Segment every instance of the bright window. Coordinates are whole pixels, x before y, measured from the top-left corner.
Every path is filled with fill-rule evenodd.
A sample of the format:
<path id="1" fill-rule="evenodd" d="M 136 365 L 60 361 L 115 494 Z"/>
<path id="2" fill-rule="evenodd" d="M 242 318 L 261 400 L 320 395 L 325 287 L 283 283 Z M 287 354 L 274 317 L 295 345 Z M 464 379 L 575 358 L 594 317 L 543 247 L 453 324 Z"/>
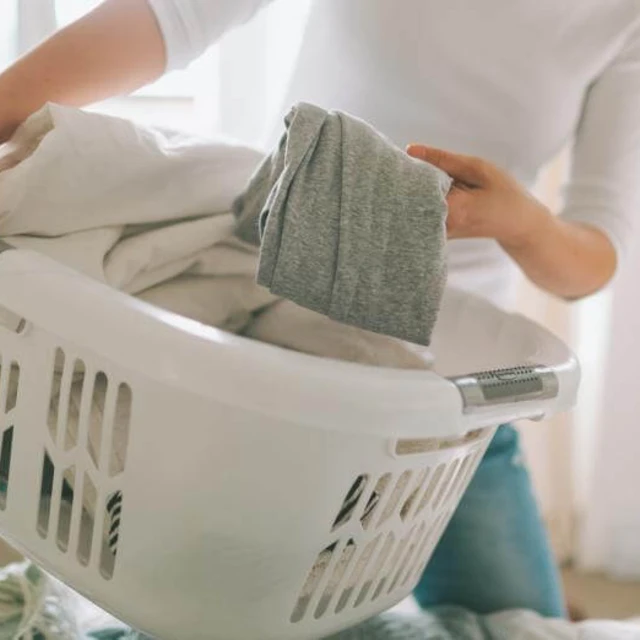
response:
<path id="1" fill-rule="evenodd" d="M 248 142 L 260 142 L 264 137 L 273 113 L 278 107 L 300 43 L 310 0 L 279 0 L 258 15 L 251 23 L 229 34 L 208 53 L 186 70 L 169 74 L 157 82 L 141 89 L 130 96 L 111 100 L 90 108 L 145 122 L 204 133 L 221 132 Z M 53 31 L 74 21 L 100 4 L 100 0 L 0 0 L 0 68 L 4 68 L 22 51 L 28 50 Z"/>
<path id="2" fill-rule="evenodd" d="M 17 7 L 15 2 L 11 0 L 0 0 L 0 69 L 5 68 L 11 62 L 17 51 Z"/>

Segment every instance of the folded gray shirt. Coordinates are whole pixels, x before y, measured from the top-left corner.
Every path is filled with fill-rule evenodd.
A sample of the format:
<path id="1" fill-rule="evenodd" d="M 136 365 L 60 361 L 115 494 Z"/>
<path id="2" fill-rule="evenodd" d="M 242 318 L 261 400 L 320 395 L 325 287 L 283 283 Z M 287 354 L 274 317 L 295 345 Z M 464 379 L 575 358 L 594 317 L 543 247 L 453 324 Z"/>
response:
<path id="1" fill-rule="evenodd" d="M 299 104 L 286 117 L 286 131 L 277 148 L 256 171 L 245 193 L 233 205 L 238 221 L 237 235 L 243 240 L 261 246 L 257 281 L 275 294 L 344 323 L 427 346 L 437 317 L 446 278 L 445 243 L 446 196 L 452 180 L 439 169 L 410 157 L 361 120 L 339 112 L 328 112 L 313 105 Z"/>

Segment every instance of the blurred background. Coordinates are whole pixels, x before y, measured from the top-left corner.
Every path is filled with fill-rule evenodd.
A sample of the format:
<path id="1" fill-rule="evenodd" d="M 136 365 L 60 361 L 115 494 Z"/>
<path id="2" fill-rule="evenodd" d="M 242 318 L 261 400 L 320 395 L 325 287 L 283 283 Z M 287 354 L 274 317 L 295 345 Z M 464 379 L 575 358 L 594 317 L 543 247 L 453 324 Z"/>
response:
<path id="1" fill-rule="evenodd" d="M 542 295 L 523 281 L 519 290 L 518 310 L 548 326 L 572 345 L 584 366 L 580 406 L 571 414 L 546 423 L 521 425 L 539 499 L 559 561 L 563 564 L 570 600 L 592 617 L 626 617 L 640 615 L 640 429 L 636 424 L 640 409 L 640 394 L 634 388 L 639 378 L 634 366 L 640 347 L 635 328 L 640 326 L 640 302 L 634 278 L 640 271 L 640 248 L 633 247 L 612 290 L 571 306 Z M 186 71 L 172 74 L 133 95 L 96 105 L 93 109 L 147 123 L 168 126 L 203 135 L 222 134 L 259 146 L 268 134 L 267 127 L 278 107 L 302 34 L 310 0 L 279 0 L 246 26 L 230 35 Z M 98 4 L 98 0 L 0 0 L 0 70 L 56 29 L 72 21 Z M 562 207 L 562 184 L 568 168 L 569 152 L 564 152 L 541 174 L 537 194 L 557 211 Z M 0 551 L 0 564 L 13 557 L 10 549 Z"/>

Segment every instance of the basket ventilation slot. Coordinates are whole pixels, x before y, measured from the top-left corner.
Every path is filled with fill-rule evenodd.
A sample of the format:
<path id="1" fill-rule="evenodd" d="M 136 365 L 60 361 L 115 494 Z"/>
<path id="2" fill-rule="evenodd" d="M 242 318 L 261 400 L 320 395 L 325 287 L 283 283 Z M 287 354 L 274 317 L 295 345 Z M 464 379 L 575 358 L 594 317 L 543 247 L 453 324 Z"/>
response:
<path id="1" fill-rule="evenodd" d="M 17 361 L 0 356 L 0 510 L 6 510 L 9 493 L 10 476 L 13 446 L 15 420 L 14 411 L 17 405 L 20 386 L 20 367 Z"/>
<path id="2" fill-rule="evenodd" d="M 325 547 L 317 556 L 299 594 L 290 621 L 296 623 L 312 616 L 317 619 L 333 615 L 403 593 L 412 586 L 421 574 L 482 457 L 484 445 L 480 444 L 470 453 L 467 448 L 459 456 L 439 465 L 382 474 L 376 479 L 367 474 L 358 475 L 348 488 L 332 523 L 331 532 L 344 529 L 346 535 Z"/>
<path id="3" fill-rule="evenodd" d="M 103 371 L 91 371 L 82 359 L 71 357 L 60 348 L 55 351 L 52 371 L 47 424 L 50 442 L 43 455 L 37 527 L 41 537 L 47 540 L 51 531 L 55 531 L 55 543 L 62 553 L 72 552 L 82 566 L 94 566 L 105 579 L 111 579 L 114 573 L 123 517 L 123 493 L 117 487 L 117 477 L 125 472 L 134 396 L 128 383 L 116 381 Z M 0 470 L 3 470 L 2 454 L 0 450 Z M 112 488 L 102 490 L 107 484 Z"/>

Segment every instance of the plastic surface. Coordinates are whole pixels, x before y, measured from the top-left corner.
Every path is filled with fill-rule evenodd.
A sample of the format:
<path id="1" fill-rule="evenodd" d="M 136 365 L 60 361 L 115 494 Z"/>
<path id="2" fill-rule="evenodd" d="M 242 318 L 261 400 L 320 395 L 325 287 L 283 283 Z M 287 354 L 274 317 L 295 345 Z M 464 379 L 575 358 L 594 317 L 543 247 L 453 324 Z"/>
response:
<path id="1" fill-rule="evenodd" d="M 563 343 L 525 318 L 509 315 L 480 300 L 455 291 L 448 292 L 433 342 L 435 371 L 402 371 L 379 369 L 306 356 L 233 336 L 161 311 L 112 290 L 39 255 L 15 250 L 0 253 L 0 532 L 22 552 L 124 621 L 162 640 L 320 638 L 392 606 L 411 591 L 480 460 L 496 425 L 520 418 L 536 418 L 572 407 L 580 378 L 576 360 Z M 457 381 L 469 373 L 530 366 L 554 381 L 554 393 L 485 400 L 470 407 Z"/>

